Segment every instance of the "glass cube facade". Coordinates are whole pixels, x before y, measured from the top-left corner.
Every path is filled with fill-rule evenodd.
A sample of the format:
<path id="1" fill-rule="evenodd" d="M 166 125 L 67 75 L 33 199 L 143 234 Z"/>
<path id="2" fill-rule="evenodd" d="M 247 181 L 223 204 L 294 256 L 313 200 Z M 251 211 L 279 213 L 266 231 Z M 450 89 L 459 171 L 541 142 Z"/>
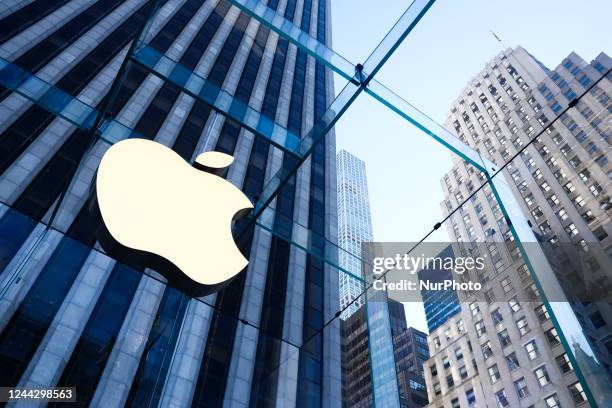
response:
<path id="1" fill-rule="evenodd" d="M 340 317 L 352 304 L 340 304 L 339 284 L 346 276 L 359 283 L 351 296 L 366 307 L 372 404 L 379 407 L 401 406 L 387 295 L 373 294 L 373 278 L 356 273 L 353 267 L 370 261 L 359 253 L 338 245 L 335 125 L 359 98 L 370 98 L 450 151 L 456 162 L 446 187 L 445 218 L 435 223 L 432 233 L 442 227 L 455 232 L 454 239 L 476 233 L 464 216 L 475 196 L 484 194 L 498 226 L 494 241 L 506 243 L 541 300 L 533 319 L 546 315 L 547 341 L 555 343 L 554 361 L 576 378 L 568 389 L 542 396 L 549 407 L 570 396 L 574 402 L 606 407 L 612 392 L 608 363 L 611 338 L 584 330 L 586 317 L 593 332 L 604 326 L 607 316 L 592 304 L 569 302 L 555 268 L 539 244 L 548 231 L 541 214 L 528 201 L 535 184 L 522 189 L 523 180 L 537 181 L 570 238 L 582 228 L 565 219 L 579 216 L 588 224 L 598 220 L 589 237 L 605 243 L 609 229 L 609 186 L 610 58 L 603 55 L 588 66 L 573 54 L 552 72 L 521 48 L 502 54 L 455 107 L 443 127 L 377 80 L 379 71 L 429 11 L 435 1 L 415 0 L 363 62 L 354 64 L 332 49 L 330 0 L 158 0 L 40 1 L 9 1 L 0 12 L 0 386 L 41 388 L 77 386 L 77 405 L 340 407 L 342 403 L 341 382 Z M 248 196 L 254 209 L 231 225 L 235 241 L 250 264 L 226 286 L 212 295 L 195 297 L 176 288 L 164 275 L 138 262 L 118 261 L 106 253 L 98 241 L 101 220 L 92 215 L 90 199 L 99 161 L 111 145 L 129 138 L 149 139 L 169 147 L 189 164 L 202 152 L 218 151 L 235 157 L 224 178 Z M 562 173 L 535 175 L 536 160 L 529 161 L 527 146 L 542 149 L 560 130 L 562 134 L 574 139 L 558 148 L 575 166 L 586 186 L 568 180 L 561 187 L 576 200 L 590 193 L 603 213 L 562 213 L 543 183 L 565 178 Z M 458 378 L 441 374 L 451 366 L 448 357 L 438 353 L 430 340 L 430 358 L 423 370 L 431 403 L 439 394 L 454 392 L 451 405 L 486 400 L 504 407 L 514 400 L 514 389 L 503 389 L 489 395 L 477 386 L 457 392 Z M 498 349 L 490 341 L 471 345 L 451 358 L 469 363 L 456 373 L 462 379 Z M 449 313 L 434 328 L 461 336 L 473 335 L 465 318 Z M 539 367 L 538 376 L 514 382 L 519 398 L 527 398 L 536 381 L 550 381 Z M 512 60 L 517 59 L 540 77 L 526 79 Z M 528 357 L 539 358 L 537 339 L 524 344 Z M 591 159 L 598 171 L 586 174 L 580 164 Z M 484 100 L 474 101 L 473 91 L 487 87 Z M 505 117 L 486 108 L 513 110 Z M 471 310 L 473 316 L 485 310 L 476 304 Z M 456 214 L 467 224 L 455 228 Z M 481 137 L 493 132 L 497 143 Z"/>

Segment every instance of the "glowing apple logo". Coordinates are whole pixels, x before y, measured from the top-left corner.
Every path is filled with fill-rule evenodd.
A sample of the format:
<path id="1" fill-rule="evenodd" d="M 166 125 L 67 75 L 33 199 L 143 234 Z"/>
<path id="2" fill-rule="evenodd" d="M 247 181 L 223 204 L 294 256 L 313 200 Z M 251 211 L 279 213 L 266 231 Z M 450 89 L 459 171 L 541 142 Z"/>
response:
<path id="1" fill-rule="evenodd" d="M 234 157 L 218 152 L 206 152 L 199 155 L 193 168 L 171 149 L 159 143 L 143 139 L 127 139 L 115 144 L 105 153 L 98 168 L 91 208 L 102 221 L 98 236 L 102 246 L 108 254 L 124 262 L 153 268 L 166 276 L 171 283 L 189 293 L 199 296 L 217 291 L 229 283 L 248 263 L 235 244 L 231 230 L 231 221 L 252 208 L 252 204 L 240 190 L 217 174 L 232 163 Z"/>

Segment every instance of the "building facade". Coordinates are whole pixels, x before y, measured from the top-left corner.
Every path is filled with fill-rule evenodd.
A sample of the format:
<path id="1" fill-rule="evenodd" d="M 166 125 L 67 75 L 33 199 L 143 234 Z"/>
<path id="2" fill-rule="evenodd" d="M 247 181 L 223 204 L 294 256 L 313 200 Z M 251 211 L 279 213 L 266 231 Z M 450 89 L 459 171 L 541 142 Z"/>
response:
<path id="1" fill-rule="evenodd" d="M 412 408 L 421 407 L 427 405 L 428 400 L 425 381 L 424 370 L 424 363 L 429 357 L 429 351 L 427 345 L 427 335 L 413 327 L 406 327 L 401 331 L 394 334 L 393 338 L 396 369 L 400 393 L 400 406 L 404 408 Z"/>
<path id="2" fill-rule="evenodd" d="M 374 399 L 372 387 L 372 373 L 369 348 L 369 333 L 365 307 L 360 307 L 347 318 L 340 321 L 341 333 L 342 361 L 342 386 L 343 408 L 366 408 L 374 405 Z"/>
<path id="3" fill-rule="evenodd" d="M 480 405 L 481 399 L 489 406 L 528 406 L 540 404 L 549 407 L 580 405 L 586 401 L 586 396 L 547 312 L 539 297 L 537 288 L 513 241 L 509 228 L 490 187 L 486 186 L 451 216 L 446 225 L 457 254 L 466 254 L 466 246 L 459 243 L 484 243 L 475 248 L 488 257 L 487 270 L 472 278 L 482 282 L 483 298 L 476 299 L 460 294 L 461 313 L 429 335 L 431 358 L 426 374 L 431 407 L 448 402 L 451 406 Z M 605 77 L 551 126 L 506 167 L 514 183 L 513 190 L 536 233 L 549 243 L 585 241 L 610 248 L 610 155 L 609 132 L 611 82 Z M 552 72 L 521 47 L 500 53 L 471 82 L 452 107 L 446 125 L 455 129 L 457 136 L 496 163 L 505 163 L 571 102 L 584 92 L 612 66 L 610 58 L 602 53 L 589 65 L 573 52 Z M 576 312 L 600 361 L 600 365 L 587 363 L 582 351 L 571 345 L 584 373 L 604 386 L 594 391 L 598 400 L 609 394 L 605 370 L 609 367 L 609 303 L 585 302 L 575 305 Z M 441 182 L 446 198 L 442 206 L 445 216 L 460 205 L 486 179 L 466 163 L 458 162 Z"/>
<path id="4" fill-rule="evenodd" d="M 430 333 L 434 331 L 451 317 L 460 311 L 460 306 L 458 297 L 456 291 L 452 290 L 430 290 L 422 289 L 421 294 L 427 324 Z M 421 270 L 417 273 L 419 281 L 426 281 L 439 283 L 453 278 L 451 269 L 436 268 L 430 266 Z M 443 259 L 448 258 L 453 258 L 453 247 L 450 245 L 436 256 Z"/>
<path id="5" fill-rule="evenodd" d="M 365 163 L 357 157 L 342 149 L 337 155 L 337 180 L 338 218 L 338 246 L 347 253 L 340 251 L 339 262 L 341 267 L 357 276 L 361 276 L 361 265 L 359 261 L 361 252 L 361 243 L 373 241 L 372 224 Z M 363 291 L 363 284 L 357 279 L 347 274 L 340 274 L 340 300 L 342 309 L 348 306 L 341 316 L 341 319 L 346 319 L 365 303 L 364 296 L 359 296 Z"/>
<path id="6" fill-rule="evenodd" d="M 322 332 L 324 322 L 339 309 L 338 278 L 328 265 L 261 227 L 250 228 L 238 245 L 251 262 L 223 291 L 201 298 L 192 298 L 168 285 L 156 271 L 119 263 L 104 253 L 96 242 L 96 220 L 91 217 L 87 202 L 95 169 L 110 143 L 56 115 L 74 106 L 72 97 L 100 109 L 130 45 L 147 14 L 146 0 L 67 0 L 47 2 L 16 1 L 0 5 L 0 54 L 4 76 L 25 69 L 28 78 L 47 82 L 36 103 L 7 88 L 0 89 L 0 382 L 4 386 L 76 386 L 80 406 L 121 406 L 126 405 L 228 407 L 261 406 L 341 406 L 340 330 L 337 319 Z M 334 96 L 331 73 L 320 63 L 223 0 L 162 0 L 145 37 L 147 45 L 299 135 L 311 128 Z M 202 151 L 216 150 L 235 156 L 226 178 L 255 202 L 269 178 L 280 168 L 291 166 L 295 158 L 229 120 L 175 86 L 132 63 L 122 79 L 109 113 L 122 126 L 139 136 L 167 145 L 189 163 Z M 336 239 L 336 157 L 333 131 L 281 191 L 274 204 L 272 228 L 290 234 L 296 222 L 333 243 Z M 330 43 L 330 1 L 271 0 L 266 5 L 321 41 Z M 66 93 L 66 98 L 52 99 L 51 86 Z M 116 142 L 123 134 L 112 134 Z"/>
<path id="7" fill-rule="evenodd" d="M 426 334 L 412 327 L 407 326 L 405 313 L 403 304 L 389 298 L 387 302 L 393 346 L 393 366 L 391 370 L 386 372 L 397 383 L 399 399 L 389 406 L 400 406 L 404 408 L 412 408 L 421 407 L 427 404 L 427 397 L 423 364 L 429 357 Z M 372 386 L 377 382 L 372 378 L 376 374 L 372 369 L 370 348 L 378 339 L 372 337 L 368 326 L 366 306 L 360 308 L 347 318 L 341 321 L 343 377 L 343 407 L 370 407 L 376 405 Z M 388 400 L 383 400 L 381 404 L 387 404 Z"/>

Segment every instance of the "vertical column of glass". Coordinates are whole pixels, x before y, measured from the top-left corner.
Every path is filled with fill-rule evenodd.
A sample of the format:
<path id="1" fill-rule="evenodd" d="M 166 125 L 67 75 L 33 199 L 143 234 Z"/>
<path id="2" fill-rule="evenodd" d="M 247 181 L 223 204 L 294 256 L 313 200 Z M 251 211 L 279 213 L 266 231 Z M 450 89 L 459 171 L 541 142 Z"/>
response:
<path id="1" fill-rule="evenodd" d="M 399 407 L 400 398 L 394 354 L 393 343 L 388 306 L 387 301 L 388 299 L 386 291 L 377 291 L 376 296 L 369 296 L 366 292 L 366 319 L 368 331 L 368 344 L 370 356 L 370 361 L 373 399 L 374 405 L 378 408 L 389 407 Z"/>

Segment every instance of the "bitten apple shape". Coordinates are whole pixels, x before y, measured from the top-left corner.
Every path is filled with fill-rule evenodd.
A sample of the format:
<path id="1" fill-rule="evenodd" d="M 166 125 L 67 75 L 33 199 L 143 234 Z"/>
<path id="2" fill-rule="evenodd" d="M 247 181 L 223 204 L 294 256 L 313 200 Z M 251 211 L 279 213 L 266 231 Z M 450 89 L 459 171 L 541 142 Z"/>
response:
<path id="1" fill-rule="evenodd" d="M 167 146 L 145 139 L 127 139 L 115 144 L 104 154 L 97 172 L 93 208 L 102 221 L 102 230 L 99 236 L 103 248 L 112 256 L 129 264 L 152 267 L 167 277 L 169 281 L 181 289 L 196 295 L 209 294 L 222 288 L 236 275 L 247 266 L 248 261 L 237 248 L 231 232 L 231 223 L 233 219 L 252 208 L 252 204 L 240 190 L 226 180 L 210 171 L 228 167 L 234 159 L 230 156 L 217 152 L 206 152 L 199 155 L 193 168 Z"/>

